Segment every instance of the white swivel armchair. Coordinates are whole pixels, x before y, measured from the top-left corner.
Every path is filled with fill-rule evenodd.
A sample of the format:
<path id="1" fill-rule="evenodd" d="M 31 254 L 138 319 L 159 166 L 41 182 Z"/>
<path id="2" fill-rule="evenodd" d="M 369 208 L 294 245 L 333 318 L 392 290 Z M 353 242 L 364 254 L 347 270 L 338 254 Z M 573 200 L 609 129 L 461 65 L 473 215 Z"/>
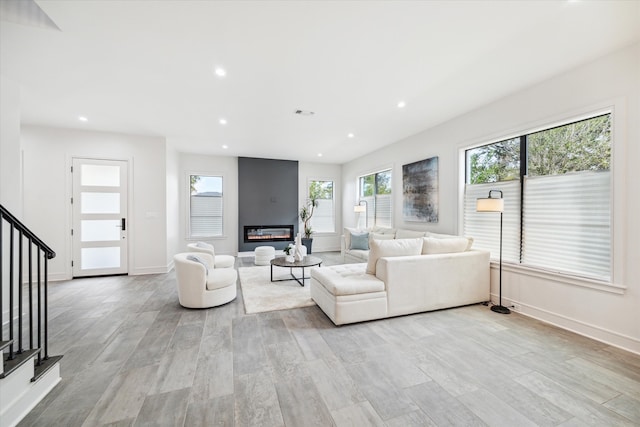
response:
<path id="1" fill-rule="evenodd" d="M 203 242 L 195 242 L 187 245 L 189 251 L 194 252 L 198 252 L 210 254 L 214 259 L 215 268 L 230 268 L 234 267 L 235 261 L 235 257 L 228 255 L 216 255 L 213 245 Z"/>
<path id="2" fill-rule="evenodd" d="M 236 298 L 237 292 L 236 286 L 237 278 L 237 271 L 233 268 L 215 268 L 213 257 L 207 253 L 197 252 L 175 254 L 174 261 L 176 273 L 177 286 L 179 301 L 182 306 L 189 308 L 206 308 L 221 305 L 231 301 Z"/>

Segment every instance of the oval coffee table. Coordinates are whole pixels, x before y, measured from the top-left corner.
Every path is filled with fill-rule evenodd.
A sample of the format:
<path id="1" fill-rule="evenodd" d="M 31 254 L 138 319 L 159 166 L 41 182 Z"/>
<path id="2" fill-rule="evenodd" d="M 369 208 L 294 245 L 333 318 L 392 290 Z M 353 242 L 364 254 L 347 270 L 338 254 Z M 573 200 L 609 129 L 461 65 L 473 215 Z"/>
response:
<path id="1" fill-rule="evenodd" d="M 275 258 L 270 261 L 271 267 L 271 282 L 295 280 L 302 286 L 305 286 L 304 281 L 310 277 L 305 277 L 304 269 L 309 267 L 320 266 L 322 262 L 322 259 L 312 256 L 305 256 L 302 260 L 291 262 L 286 261 L 286 257 L 279 257 Z M 273 279 L 273 268 L 274 266 L 286 268 L 290 268 L 291 279 Z M 302 268 L 302 277 L 296 277 L 293 273 L 293 268 Z"/>

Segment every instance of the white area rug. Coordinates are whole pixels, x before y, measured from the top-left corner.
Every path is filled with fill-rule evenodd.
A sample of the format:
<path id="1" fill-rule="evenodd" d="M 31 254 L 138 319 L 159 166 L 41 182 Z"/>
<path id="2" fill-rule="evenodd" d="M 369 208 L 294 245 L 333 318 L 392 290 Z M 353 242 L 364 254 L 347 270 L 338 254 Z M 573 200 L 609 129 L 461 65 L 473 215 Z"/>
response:
<path id="1" fill-rule="evenodd" d="M 309 288 L 310 279 L 305 280 L 305 287 L 300 286 L 296 280 L 274 282 L 270 282 L 270 266 L 258 266 L 254 267 L 242 267 L 238 268 L 239 275 L 246 314 L 289 309 L 316 305 L 311 298 Z M 289 269 L 274 267 L 274 279 L 290 278 Z M 302 270 L 298 268 L 293 270 L 296 276 L 301 275 Z M 309 275 L 309 268 L 305 268 L 305 275 Z"/>

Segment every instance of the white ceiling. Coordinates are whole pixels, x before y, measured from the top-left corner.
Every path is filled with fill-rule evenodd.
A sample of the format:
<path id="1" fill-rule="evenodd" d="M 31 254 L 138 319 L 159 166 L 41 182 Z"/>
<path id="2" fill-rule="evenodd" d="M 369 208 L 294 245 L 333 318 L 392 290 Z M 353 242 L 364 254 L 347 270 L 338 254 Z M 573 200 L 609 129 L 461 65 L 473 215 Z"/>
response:
<path id="1" fill-rule="evenodd" d="M 36 1 L 61 31 L 16 23 L 5 10 L 0 26 L 0 73 L 21 85 L 21 114 L 24 123 L 166 137 L 167 141 L 185 152 L 342 163 L 416 133 L 640 39 L 640 1 L 155 1 Z M 217 65 L 227 69 L 227 77 L 219 78 L 212 72 Z M 314 111 L 312 116 L 295 116 L 296 109 Z M 396 105 L 401 99 L 408 105 L 401 110 Z M 224 127 L 217 122 L 223 117 L 229 121 Z M 78 121 L 78 116 L 87 116 L 88 122 Z"/>

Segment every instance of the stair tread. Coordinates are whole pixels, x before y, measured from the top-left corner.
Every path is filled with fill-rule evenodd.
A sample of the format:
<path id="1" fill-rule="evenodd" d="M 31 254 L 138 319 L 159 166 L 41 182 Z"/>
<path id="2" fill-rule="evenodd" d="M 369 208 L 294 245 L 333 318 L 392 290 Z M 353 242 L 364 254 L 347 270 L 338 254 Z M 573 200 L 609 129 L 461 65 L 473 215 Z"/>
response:
<path id="1" fill-rule="evenodd" d="M 5 378 L 24 364 L 30 360 L 38 353 L 39 349 L 35 349 L 31 350 L 27 350 L 20 353 L 14 353 L 14 358 L 9 361 L 9 355 L 5 355 L 3 360 L 4 364 L 4 373 L 0 374 L 0 378 Z"/>
<path id="2" fill-rule="evenodd" d="M 42 359 L 40 365 L 36 364 L 35 367 L 34 377 L 32 378 L 32 382 L 36 381 L 53 367 L 63 358 L 62 354 L 57 356 L 50 356 L 46 359 Z"/>

